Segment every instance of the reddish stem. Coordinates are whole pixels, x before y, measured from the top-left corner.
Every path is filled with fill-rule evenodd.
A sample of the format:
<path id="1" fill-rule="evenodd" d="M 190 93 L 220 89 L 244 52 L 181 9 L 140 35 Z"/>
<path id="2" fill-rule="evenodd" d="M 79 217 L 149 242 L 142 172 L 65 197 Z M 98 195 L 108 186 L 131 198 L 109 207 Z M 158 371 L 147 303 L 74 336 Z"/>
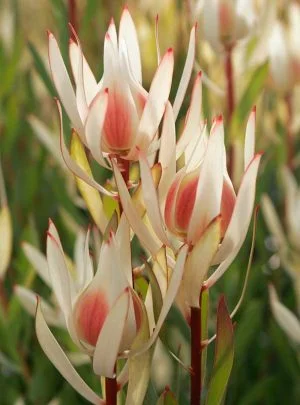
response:
<path id="1" fill-rule="evenodd" d="M 0 304 L 5 312 L 9 311 L 8 310 L 8 301 L 5 289 L 4 282 L 4 281 L 0 279 Z"/>
<path id="2" fill-rule="evenodd" d="M 106 405 L 117 405 L 117 390 L 118 392 L 117 382 L 116 378 L 105 378 L 105 383 L 106 401 Z"/>
<path id="3" fill-rule="evenodd" d="M 129 179 L 130 165 L 130 161 L 128 160 L 123 159 L 118 156 L 117 157 L 117 163 L 123 178 L 128 188 Z M 123 210 L 122 206 L 120 201 L 119 200 L 119 205 L 120 215 L 122 214 Z"/>
<path id="4" fill-rule="evenodd" d="M 227 108 L 227 112 L 228 124 L 231 121 L 235 106 L 234 82 L 234 78 L 232 58 L 232 47 L 228 47 L 225 52 L 225 72 L 227 83 L 226 92 Z M 229 175 L 232 178 L 234 166 L 234 147 L 231 143 L 229 153 L 228 167 Z"/>
<path id="5" fill-rule="evenodd" d="M 68 7 L 69 21 L 73 27 L 76 32 L 78 32 L 78 28 L 77 13 L 77 9 L 76 0 L 68 0 Z"/>
<path id="6" fill-rule="evenodd" d="M 202 376 L 202 372 L 201 368 L 202 358 L 201 332 L 201 308 L 191 307 L 191 324 L 190 322 L 191 330 L 191 392 L 191 405 L 201 405 Z"/>
<path id="7" fill-rule="evenodd" d="M 293 169 L 294 147 L 294 142 L 292 128 L 293 115 L 292 96 L 289 92 L 285 98 L 287 109 L 288 117 L 287 115 L 286 135 L 286 139 L 287 159 L 287 166 L 291 169 Z"/>

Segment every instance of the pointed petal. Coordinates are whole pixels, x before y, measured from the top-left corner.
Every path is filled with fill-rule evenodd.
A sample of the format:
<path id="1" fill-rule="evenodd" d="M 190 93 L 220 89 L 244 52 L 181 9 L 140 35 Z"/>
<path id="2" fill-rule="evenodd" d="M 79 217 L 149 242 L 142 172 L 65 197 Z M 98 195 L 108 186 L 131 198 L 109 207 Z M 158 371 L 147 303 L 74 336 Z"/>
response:
<path id="1" fill-rule="evenodd" d="M 23 242 L 22 245 L 23 250 L 27 258 L 38 274 L 47 285 L 51 287 L 51 282 L 49 276 L 47 261 L 45 255 L 43 254 L 36 248 L 32 245 L 26 242 Z"/>
<path id="2" fill-rule="evenodd" d="M 45 354 L 61 374 L 75 390 L 91 403 L 97 405 L 105 405 L 105 401 L 98 397 L 95 393 L 82 379 L 76 371 L 51 332 L 46 323 L 41 308 L 39 300 L 38 302 L 36 316 L 36 332 L 38 340 Z"/>
<path id="3" fill-rule="evenodd" d="M 119 67 L 118 48 L 117 40 L 116 31 L 114 23 L 111 23 L 109 27 L 108 31 L 105 36 L 104 45 L 104 54 L 103 61 L 104 65 L 103 82 L 103 86 L 110 87 L 115 78 L 117 78 L 120 71 Z"/>
<path id="4" fill-rule="evenodd" d="M 184 154 L 185 159 L 188 173 L 198 168 L 201 164 L 205 155 L 208 143 L 207 127 L 206 124 L 201 124 L 201 126 L 196 129 L 192 140 L 188 144 L 185 149 Z M 224 155 L 225 157 L 225 150 Z"/>
<path id="5" fill-rule="evenodd" d="M 196 25 L 194 25 L 192 29 L 190 34 L 189 45 L 186 59 L 184 69 L 182 75 L 176 95 L 173 106 L 175 122 L 177 118 L 187 89 L 192 72 L 194 64 L 195 56 L 196 30 Z"/>
<path id="6" fill-rule="evenodd" d="M 90 256 L 89 247 L 90 230 L 90 228 L 85 236 L 83 232 L 78 233 L 76 240 L 75 249 L 76 274 L 78 287 L 79 290 L 83 290 L 92 282 L 94 275 L 93 263 Z"/>
<path id="7" fill-rule="evenodd" d="M 122 14 L 120 22 L 119 31 L 119 44 L 123 39 L 126 45 L 129 61 L 129 65 L 132 72 L 134 78 L 140 83 L 142 83 L 142 77 L 141 60 L 139 47 L 137 35 L 134 23 L 130 14 L 127 7 L 125 7 Z"/>
<path id="8" fill-rule="evenodd" d="M 111 232 L 108 240 L 103 242 L 101 248 L 97 271 L 88 289 L 95 291 L 103 291 L 105 294 L 108 301 L 108 305 L 110 308 L 123 291 L 127 288 L 129 284 L 123 268 L 123 264 L 118 245 L 114 234 Z"/>
<path id="9" fill-rule="evenodd" d="M 160 248 L 162 244 L 158 244 L 152 236 L 139 215 L 133 203 L 124 180 L 116 163 L 113 159 L 112 161 L 114 174 L 118 189 L 122 207 L 130 225 L 140 240 L 141 244 L 154 256 Z"/>
<path id="10" fill-rule="evenodd" d="M 300 344 L 300 322 L 298 318 L 286 307 L 279 301 L 275 288 L 271 285 L 269 285 L 269 293 L 270 301 L 272 312 L 276 321 L 289 338 L 295 342 L 295 343 Z"/>
<path id="11" fill-rule="evenodd" d="M 84 84 L 83 61 L 83 54 L 81 44 L 76 32 L 70 23 L 69 22 L 69 27 L 76 41 L 79 48 L 79 58 L 78 69 L 76 73 L 77 77 L 76 90 L 76 99 L 78 111 L 81 118 L 81 120 L 83 123 L 85 119 L 87 114 L 88 108 L 88 106 Z"/>
<path id="12" fill-rule="evenodd" d="M 24 309 L 32 316 L 34 317 L 36 313 L 37 295 L 35 292 L 20 285 L 16 285 L 14 288 L 14 293 L 15 293 Z M 40 297 L 39 299 L 41 304 L 42 309 L 46 320 L 50 325 L 58 327 L 67 328 L 63 317 L 61 313 L 51 307 L 44 299 Z"/>
<path id="13" fill-rule="evenodd" d="M 208 279 L 205 284 L 208 288 L 215 284 L 215 283 L 224 273 L 233 261 L 240 249 L 246 237 L 250 222 L 254 204 L 255 196 L 257 174 L 261 157 L 261 155 L 256 155 L 248 167 L 247 171 L 245 173 L 237 196 L 235 205 L 230 222 L 219 250 L 214 260 L 216 262 L 222 262 L 215 271 Z"/>
<path id="14" fill-rule="evenodd" d="M 102 134 L 108 102 L 108 90 L 106 90 L 99 92 L 90 105 L 87 117 L 85 124 L 85 131 L 86 135 L 87 145 L 96 161 L 102 166 L 108 168 L 109 167 L 104 158 L 102 151 Z"/>
<path id="15" fill-rule="evenodd" d="M 116 194 L 110 192 L 103 187 L 99 184 L 91 177 L 75 162 L 73 160 L 66 146 L 64 137 L 63 133 L 62 120 L 62 113 L 60 104 L 57 100 L 57 104 L 60 120 L 60 145 L 63 158 L 65 163 L 71 172 L 78 177 L 83 180 L 89 185 L 93 187 L 102 193 L 111 197 Z"/>
<path id="16" fill-rule="evenodd" d="M 158 188 L 158 192 L 160 203 L 161 212 L 164 212 L 164 208 L 166 196 L 169 189 L 176 174 L 176 133 L 174 117 L 172 107 L 168 101 L 166 108 L 163 124 L 161 136 L 161 143 L 159 151 L 159 156 L 158 161 L 161 165 L 162 171 L 162 176 Z"/>
<path id="17" fill-rule="evenodd" d="M 118 299 L 115 304 L 111 309 L 103 325 L 102 329 L 98 338 L 93 358 L 93 369 L 95 374 L 111 378 L 114 377 L 115 371 L 115 365 L 118 355 L 124 330 L 129 308 L 129 290 L 126 290 Z"/>
<path id="18" fill-rule="evenodd" d="M 67 169 L 65 165 L 60 152 L 59 143 L 59 139 L 53 133 L 49 131 L 48 127 L 40 120 L 36 117 L 31 114 L 28 118 L 29 123 L 32 128 L 34 133 L 42 144 L 50 153 L 55 159 L 56 161 L 65 172 Z"/>
<path id="19" fill-rule="evenodd" d="M 148 216 L 155 232 L 158 237 L 165 245 L 169 246 L 169 242 L 164 225 L 164 222 L 161 213 L 157 196 L 157 192 L 154 184 L 150 168 L 147 161 L 145 154 L 141 152 L 139 155 L 139 159 L 141 180 L 144 202 L 145 202 L 146 210 Z"/>
<path id="20" fill-rule="evenodd" d="M 83 67 L 83 77 L 85 93 L 87 104 L 89 105 L 95 96 L 99 88 L 96 80 L 88 64 L 84 55 L 82 55 L 83 61 L 82 59 Z M 78 45 L 71 39 L 69 46 L 69 53 L 72 70 L 76 85 L 77 85 L 78 74 L 80 59 L 81 58 L 80 53 L 81 51 Z"/>
<path id="21" fill-rule="evenodd" d="M 224 148 L 224 130 L 222 118 L 218 118 L 215 123 L 210 135 L 206 152 L 201 168 L 200 178 L 198 182 L 194 208 L 190 219 L 188 233 L 187 237 L 189 241 L 195 244 L 199 235 L 203 231 L 213 218 L 217 217 L 220 213 L 221 207 L 221 201 L 223 185 L 223 170 Z"/>
<path id="22" fill-rule="evenodd" d="M 65 260 L 64 254 L 59 243 L 52 234 L 48 230 L 47 243 L 47 258 L 49 269 L 49 273 L 52 286 L 54 292 L 58 302 L 66 318 L 67 318 L 70 313 L 72 309 L 71 289 L 70 282 L 70 277 L 68 269 Z"/>
<path id="23" fill-rule="evenodd" d="M 132 268 L 131 257 L 130 234 L 130 226 L 125 214 L 122 214 L 115 238 L 117 245 L 117 249 L 119 253 L 121 259 L 122 265 L 123 270 L 130 286 L 132 287 Z"/>
<path id="24" fill-rule="evenodd" d="M 254 156 L 255 150 L 255 134 L 256 114 L 256 110 L 255 106 L 250 114 L 247 124 L 245 137 L 244 156 L 244 169 L 245 171 L 249 164 L 252 160 Z"/>
<path id="25" fill-rule="evenodd" d="M 177 143 L 176 150 L 176 157 L 179 158 L 181 154 L 185 151 L 186 148 L 193 139 L 197 133 L 201 125 L 201 112 L 202 98 L 202 94 L 201 71 L 197 76 L 194 84 L 191 99 L 189 110 L 187 114 L 186 122 L 183 130 L 182 134 Z"/>
<path id="26" fill-rule="evenodd" d="M 49 32 L 48 36 L 49 44 L 49 61 L 53 80 L 60 99 L 73 125 L 83 140 L 84 140 L 84 135 L 82 122 L 79 114 L 77 109 L 76 98 L 69 76 L 62 57 L 56 40 L 53 34 Z"/>
<path id="27" fill-rule="evenodd" d="M 174 63 L 173 49 L 169 49 L 164 56 L 156 72 L 151 85 L 148 96 L 139 125 L 138 132 L 137 146 L 141 149 L 146 149 L 155 135 L 164 112 L 166 104 L 168 100 L 171 87 Z"/>
<path id="28" fill-rule="evenodd" d="M 199 307 L 199 299 L 202 285 L 210 267 L 214 256 L 217 250 L 221 236 L 221 218 L 220 216 L 214 219 L 204 232 L 200 239 L 189 254 L 186 263 L 183 280 L 186 291 L 186 296 L 190 307 Z"/>
<path id="29" fill-rule="evenodd" d="M 117 50 L 118 42 L 117 35 L 116 26 L 114 22 L 113 18 L 111 18 L 107 33 L 108 33 L 113 47 L 116 51 Z"/>

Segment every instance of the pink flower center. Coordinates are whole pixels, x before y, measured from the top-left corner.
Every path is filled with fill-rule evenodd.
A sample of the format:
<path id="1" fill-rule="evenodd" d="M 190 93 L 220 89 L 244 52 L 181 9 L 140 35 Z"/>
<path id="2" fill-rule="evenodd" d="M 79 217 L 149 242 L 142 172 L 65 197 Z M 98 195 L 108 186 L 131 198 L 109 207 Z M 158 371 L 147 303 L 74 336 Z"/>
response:
<path id="1" fill-rule="evenodd" d="M 185 176 L 180 185 L 176 194 L 176 192 L 178 185 L 178 179 L 174 181 L 167 196 L 165 208 L 165 216 L 166 224 L 170 230 L 172 232 L 183 237 L 187 233 L 195 202 L 199 175 L 195 175 L 195 173 L 192 173 Z M 221 209 L 220 213 L 222 217 L 221 224 L 221 237 L 223 237 L 226 231 L 230 221 L 234 207 L 236 198 L 235 194 L 231 187 L 225 179 L 223 185 L 221 204 Z M 197 203 L 201 204 L 201 200 Z"/>
<path id="2" fill-rule="evenodd" d="M 133 129 L 132 126 L 132 122 L 128 105 L 127 101 L 123 95 L 116 90 L 112 90 L 109 94 L 108 99 L 108 103 L 106 115 L 104 125 L 104 141 L 107 147 L 113 151 L 126 151 L 131 148 L 132 133 Z"/>
<path id="3" fill-rule="evenodd" d="M 75 312 L 75 321 L 77 330 L 80 338 L 88 343 L 93 346 L 95 346 L 99 335 L 109 310 L 108 302 L 104 293 L 97 291 L 91 291 L 83 295 L 79 300 L 76 305 Z"/>

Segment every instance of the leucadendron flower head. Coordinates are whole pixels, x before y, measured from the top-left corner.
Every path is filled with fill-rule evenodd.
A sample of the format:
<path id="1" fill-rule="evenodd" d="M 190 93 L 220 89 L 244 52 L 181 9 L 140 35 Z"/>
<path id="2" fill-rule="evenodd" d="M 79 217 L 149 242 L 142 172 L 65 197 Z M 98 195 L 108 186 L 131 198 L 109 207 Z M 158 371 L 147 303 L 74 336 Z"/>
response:
<path id="1" fill-rule="evenodd" d="M 67 328 L 72 339 L 81 351 L 91 356 L 93 360 L 93 367 L 95 374 L 112 378 L 115 373 L 114 367 L 119 353 L 125 350 L 129 350 L 134 339 L 138 332 L 143 312 L 140 300 L 132 288 L 130 245 L 128 228 L 124 220 L 115 235 L 112 231 L 107 240 L 102 243 L 97 269 L 94 275 L 93 265 L 89 253 L 89 236 L 87 235 L 85 246 L 84 258 L 78 279 L 80 282 L 75 283 L 69 272 L 60 240 L 54 224 L 50 221 L 47 239 L 47 258 L 50 278 L 53 290 L 64 317 Z M 42 337 L 44 325 L 40 320 L 43 315 L 39 308 L 36 323 L 37 335 L 43 349 L 52 362 L 56 354 L 50 351 Z M 109 356 L 107 351 L 109 346 Z"/>
<path id="2" fill-rule="evenodd" d="M 90 150 L 94 158 L 103 166 L 109 165 L 105 159 L 109 154 L 118 155 L 125 159 L 136 160 L 136 147 L 146 151 L 154 138 L 161 120 L 170 91 L 174 64 L 173 50 L 169 48 L 161 59 L 148 93 L 142 86 L 142 76 L 140 52 L 136 30 L 128 9 L 124 8 L 121 18 L 118 35 L 113 19 L 110 23 L 105 38 L 103 60 L 104 70 L 103 77 L 97 82 L 83 54 L 79 40 L 73 29 L 76 40 L 70 40 L 69 55 L 76 89 L 74 90 L 54 35 L 49 32 L 49 58 L 52 76 L 59 98 L 71 121 L 71 124 L 79 135 L 82 141 Z"/>
<path id="3" fill-rule="evenodd" d="M 224 274 L 237 255 L 246 237 L 253 210 L 255 198 L 256 181 L 261 155 L 254 153 L 255 145 L 255 108 L 251 113 L 247 124 L 244 153 L 244 174 L 238 192 L 235 191 L 227 171 L 223 120 L 219 116 L 213 123 L 210 135 L 208 137 L 200 118 L 199 107 L 201 103 L 201 76 L 196 77 L 190 107 L 185 123 L 184 129 L 176 144 L 176 135 L 173 110 L 169 103 L 166 109 L 162 130 L 160 152 L 158 159 L 162 171 L 159 186 L 155 187 L 147 157 L 141 151 L 139 159 L 142 189 L 147 218 L 146 225 L 139 217 L 117 165 L 113 162 L 115 177 L 124 211 L 133 229 L 146 249 L 155 257 L 163 244 L 169 248 L 168 264 L 172 267 L 172 260 L 181 246 L 188 246 L 188 253 L 182 282 L 180 295 L 184 301 L 184 307 L 199 306 L 199 296 L 202 286 L 209 288 Z M 185 165 L 176 173 L 176 159 L 180 157 L 184 158 Z M 213 265 L 218 265 L 214 272 L 206 279 L 209 268 Z"/>
<path id="4" fill-rule="evenodd" d="M 100 249 L 98 265 L 94 275 L 93 265 L 89 252 L 89 232 L 86 238 L 83 253 L 80 257 L 76 270 L 78 274 L 75 279 L 71 276 L 57 231 L 54 225 L 50 220 L 47 239 L 47 258 L 49 273 L 49 280 L 63 319 L 63 323 L 80 352 L 90 357 L 95 375 L 111 378 L 117 377 L 118 386 L 122 386 L 128 382 L 127 396 L 130 404 L 138 381 L 130 382 L 130 361 L 139 355 L 139 360 L 145 361 L 144 366 L 150 369 L 151 356 L 147 353 L 149 349 L 156 340 L 166 317 L 173 303 L 181 281 L 188 248 L 184 246 L 178 254 L 175 266 L 161 300 L 160 312 L 155 320 L 153 313 L 155 304 L 152 299 L 151 288 L 149 288 L 144 303 L 133 289 L 133 274 L 131 260 L 130 227 L 125 215 L 123 213 L 117 227 L 109 225 Z M 44 314 L 45 308 L 42 300 L 38 298 L 36 314 L 36 332 L 38 340 L 45 354 L 71 386 L 89 401 L 97 405 L 105 403 L 82 379 L 73 366 L 47 325 L 48 314 Z M 116 363 L 119 358 L 127 359 L 126 364 L 116 377 Z M 145 393 L 142 388 L 140 394 L 142 398 Z"/>
<path id="5" fill-rule="evenodd" d="M 246 38 L 254 27 L 256 18 L 254 11 L 254 6 L 252 0 L 202 0 L 199 8 L 202 14 L 205 38 L 206 38 L 215 50 L 230 49 L 240 40 Z"/>

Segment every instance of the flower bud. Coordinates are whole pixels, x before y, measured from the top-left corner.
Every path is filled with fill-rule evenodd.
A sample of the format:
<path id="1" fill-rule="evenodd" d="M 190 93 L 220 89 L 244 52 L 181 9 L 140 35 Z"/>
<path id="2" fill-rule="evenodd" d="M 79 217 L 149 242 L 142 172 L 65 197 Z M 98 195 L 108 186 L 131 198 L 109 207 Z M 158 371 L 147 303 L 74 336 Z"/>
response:
<path id="1" fill-rule="evenodd" d="M 175 234 L 184 238 L 187 234 L 190 222 L 195 204 L 201 204 L 201 201 L 196 201 L 196 196 L 198 181 L 201 181 L 201 170 L 196 170 L 183 176 L 179 173 L 171 186 L 167 196 L 165 208 L 165 218 L 166 224 L 170 231 Z M 224 176 L 220 213 L 222 218 L 221 225 L 221 236 L 223 237 L 229 224 L 235 203 L 236 196 L 232 187 Z"/>

